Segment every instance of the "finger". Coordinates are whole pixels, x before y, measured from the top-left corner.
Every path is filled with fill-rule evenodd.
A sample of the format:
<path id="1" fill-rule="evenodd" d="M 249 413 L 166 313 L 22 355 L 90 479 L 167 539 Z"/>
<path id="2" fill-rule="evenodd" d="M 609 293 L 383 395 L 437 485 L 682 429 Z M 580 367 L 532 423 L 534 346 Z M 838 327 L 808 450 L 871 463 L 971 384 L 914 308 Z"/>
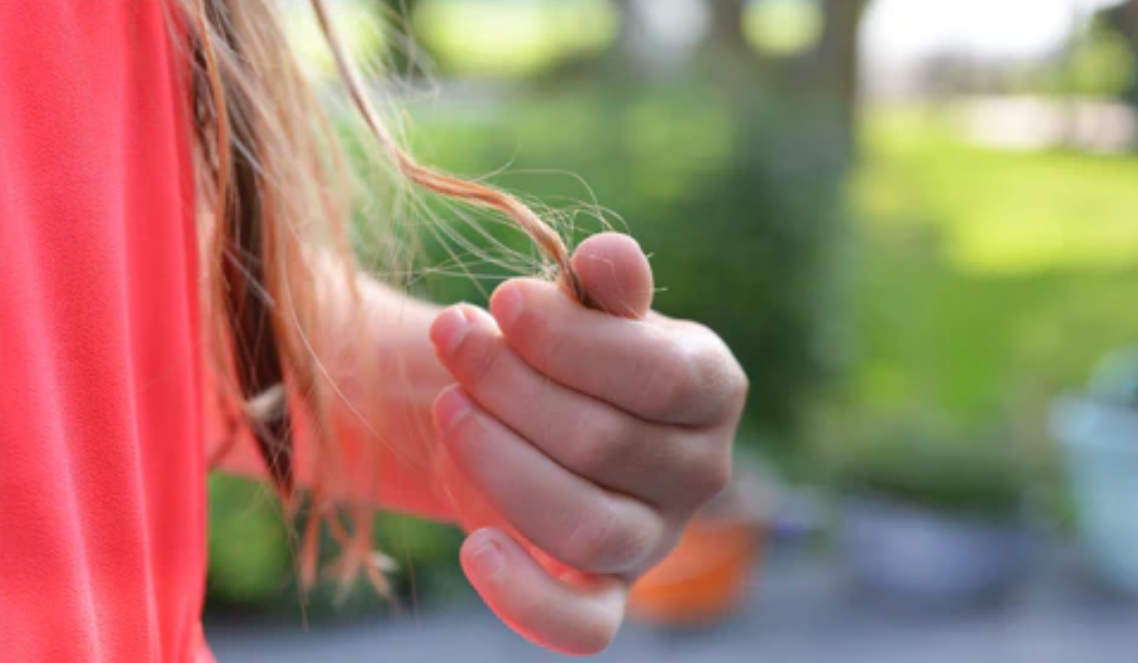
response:
<path id="1" fill-rule="evenodd" d="M 643 418 L 656 422 L 696 425 L 714 424 L 726 418 L 741 402 L 746 384 L 736 362 L 718 337 L 695 324 L 684 327 L 617 318 L 581 307 L 555 285 L 531 279 L 514 279 L 500 286 L 491 298 L 490 309 L 511 348 L 540 373 L 576 391 L 580 391 Z"/>
<path id="2" fill-rule="evenodd" d="M 475 404 L 459 386 L 443 391 L 436 403 L 435 412 L 441 438 L 457 469 L 471 486 L 526 539 L 555 558 L 579 570 L 592 573 L 629 573 L 639 570 L 664 540 L 667 528 L 661 516 L 646 505 L 631 498 L 610 492 L 564 469 Z"/>
<path id="3" fill-rule="evenodd" d="M 494 613 L 504 622 L 523 636 L 544 647 L 569 655 L 591 655 L 601 652 L 614 638 L 622 622 L 628 589 L 625 582 L 612 578 L 593 578 L 576 582 L 555 579 L 527 554 L 520 545 L 502 532 L 492 529 L 482 529 L 469 536 L 460 551 L 460 560 L 468 579 Z"/>
<path id="4" fill-rule="evenodd" d="M 440 360 L 476 403 L 566 469 L 603 486 L 669 509 L 700 505 L 723 486 L 730 471 L 729 454 L 708 448 L 704 437 L 682 428 L 650 423 L 596 399 L 567 388 L 538 373 L 508 347 L 492 317 L 477 308 L 464 306 L 450 308 L 438 317 L 430 332 Z"/>
<path id="5" fill-rule="evenodd" d="M 480 492 L 466 482 L 465 477 L 445 449 L 442 449 L 434 465 L 434 482 L 441 494 L 440 501 L 449 507 L 451 519 L 465 532 L 472 532 L 480 528 L 492 527 L 509 532 L 512 535 L 516 534 L 504 516 L 498 513 Z"/>
<path id="6" fill-rule="evenodd" d="M 571 259 L 572 266 L 581 284 L 595 307 L 612 315 L 635 319 L 643 318 L 650 309 L 654 292 L 653 275 L 647 259 L 640 247 L 630 236 L 616 233 L 602 233 L 588 238 L 578 246 Z"/>

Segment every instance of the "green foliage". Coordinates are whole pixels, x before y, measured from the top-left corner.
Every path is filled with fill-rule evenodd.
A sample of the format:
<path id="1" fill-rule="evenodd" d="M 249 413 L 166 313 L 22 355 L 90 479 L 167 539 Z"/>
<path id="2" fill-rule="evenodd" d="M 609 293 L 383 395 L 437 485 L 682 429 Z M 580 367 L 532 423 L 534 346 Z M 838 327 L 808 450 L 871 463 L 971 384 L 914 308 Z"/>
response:
<path id="1" fill-rule="evenodd" d="M 824 457 L 830 480 L 843 492 L 896 500 L 953 513 L 975 515 L 1012 514 L 1022 505 L 1028 472 L 1024 460 L 1013 453 L 1006 431 L 955 426 L 925 411 L 890 419 L 877 419 L 860 428 L 848 427 L 831 439 Z"/>
<path id="2" fill-rule="evenodd" d="M 1063 152 L 1033 153 L 1003 152 L 970 146 L 955 138 L 940 116 L 892 113 L 872 115 L 866 129 L 865 159 L 853 185 L 860 221 L 860 276 L 855 283 L 857 359 L 847 391 L 851 406 L 873 413 L 925 407 L 966 423 L 980 423 L 1011 416 L 1026 434 L 1042 438 L 1041 422 L 1049 399 L 1058 391 L 1082 387 L 1092 365 L 1107 351 L 1138 338 L 1138 310 L 1126 306 L 1138 272 L 1134 266 L 1138 253 L 1138 198 L 1130 184 L 1138 177 L 1138 158 L 1100 157 Z"/>
<path id="3" fill-rule="evenodd" d="M 207 602 L 209 609 L 236 608 L 284 616 L 313 618 L 339 617 L 357 612 L 404 608 L 415 605 L 423 598 L 444 599 L 467 591 L 457 563 L 457 550 L 463 536 L 455 527 L 386 512 L 376 516 L 374 545 L 393 559 L 399 568 L 390 578 L 395 591 L 391 601 L 378 595 L 363 577 L 346 589 L 327 576 L 316 587 L 303 591 L 299 586 L 293 553 L 307 516 L 303 508 L 295 526 L 288 523 L 269 487 L 247 479 L 214 474 L 209 482 L 209 579 Z M 331 569 L 339 551 L 325 531 L 322 541 L 322 568 Z"/>
<path id="4" fill-rule="evenodd" d="M 236 604 L 254 604 L 267 602 L 278 597 L 292 569 L 287 527 L 270 489 L 264 485 L 231 476 L 213 475 L 209 481 L 209 594 L 211 600 Z"/>
<path id="5" fill-rule="evenodd" d="M 1094 97 L 1118 97 L 1135 83 L 1135 65 L 1134 56 L 1124 36 L 1108 26 L 1095 24 L 1087 32 L 1072 51 L 1062 87 L 1065 92 Z"/>
<path id="6" fill-rule="evenodd" d="M 1134 260 L 1138 257 L 1138 198 L 1130 184 L 1138 177 L 1138 158 L 1104 157 L 1066 152 L 1023 153 L 992 150 L 968 145 L 957 137 L 944 116 L 933 113 L 878 113 L 868 116 L 863 161 L 852 186 L 859 219 L 859 274 L 854 283 L 856 359 L 842 392 L 842 416 L 858 421 L 894 421 L 898 411 L 949 423 L 952 431 L 944 436 L 971 451 L 973 432 L 997 421 L 1005 426 L 1001 446 L 1011 449 L 1029 476 L 1029 488 L 1057 514 L 1062 507 L 1054 455 L 1044 426 L 1050 401 L 1059 392 L 1083 388 L 1092 367 L 1110 349 L 1131 344 L 1138 338 L 1138 311 L 1127 305 L 1138 275 Z M 919 468 L 913 481 L 923 483 Z"/>

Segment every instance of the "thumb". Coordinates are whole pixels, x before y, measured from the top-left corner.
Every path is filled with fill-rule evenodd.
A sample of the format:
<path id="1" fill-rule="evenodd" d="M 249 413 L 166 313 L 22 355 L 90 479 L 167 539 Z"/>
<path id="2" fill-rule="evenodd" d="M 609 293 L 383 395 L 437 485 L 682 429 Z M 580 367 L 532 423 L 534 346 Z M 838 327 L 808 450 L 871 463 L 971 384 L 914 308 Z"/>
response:
<path id="1" fill-rule="evenodd" d="M 647 259 L 637 242 L 629 236 L 610 232 L 590 237 L 580 244 L 571 258 L 571 264 L 584 290 L 589 295 L 590 305 L 611 315 L 636 319 L 645 317 L 651 307 L 654 289 L 653 275 Z"/>
<path id="2" fill-rule="evenodd" d="M 460 558 L 467 577 L 485 602 L 500 619 L 524 637 L 548 649 L 575 656 L 596 654 L 609 645 L 623 622 L 628 586 L 622 579 L 603 577 L 586 577 L 571 573 L 554 576 L 511 537 L 498 530 L 482 529 L 470 535 L 461 549 Z"/>

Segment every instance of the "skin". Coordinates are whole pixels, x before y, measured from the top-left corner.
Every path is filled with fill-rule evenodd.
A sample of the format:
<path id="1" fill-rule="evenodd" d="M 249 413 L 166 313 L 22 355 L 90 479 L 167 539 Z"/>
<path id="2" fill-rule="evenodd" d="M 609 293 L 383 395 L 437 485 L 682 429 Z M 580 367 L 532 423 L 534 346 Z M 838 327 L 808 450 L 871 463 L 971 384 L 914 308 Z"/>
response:
<path id="1" fill-rule="evenodd" d="M 601 310 L 582 308 L 558 285 L 530 279 L 508 280 L 492 296 L 488 311 L 464 304 L 443 309 L 407 299 L 368 280 L 364 289 L 369 323 L 380 341 L 373 367 L 383 376 L 402 375 L 402 380 L 368 379 L 368 371 L 346 361 L 335 370 L 345 383 L 391 385 L 349 395 L 345 403 L 361 404 L 342 416 L 344 422 L 366 419 L 366 425 L 343 425 L 346 439 L 364 429 L 384 439 L 386 453 L 380 460 L 380 506 L 458 522 L 469 534 L 460 552 L 465 574 L 490 608 L 517 632 L 546 648 L 578 656 L 599 652 L 611 642 L 621 624 L 630 583 L 673 549 L 687 521 L 729 482 L 731 447 L 746 395 L 747 378 L 719 337 L 699 324 L 669 319 L 650 310 L 654 280 L 646 257 L 632 238 L 607 232 L 583 242 L 572 257 L 575 270 Z M 259 463 L 247 453 L 231 454 L 226 469 L 258 474 Z"/>

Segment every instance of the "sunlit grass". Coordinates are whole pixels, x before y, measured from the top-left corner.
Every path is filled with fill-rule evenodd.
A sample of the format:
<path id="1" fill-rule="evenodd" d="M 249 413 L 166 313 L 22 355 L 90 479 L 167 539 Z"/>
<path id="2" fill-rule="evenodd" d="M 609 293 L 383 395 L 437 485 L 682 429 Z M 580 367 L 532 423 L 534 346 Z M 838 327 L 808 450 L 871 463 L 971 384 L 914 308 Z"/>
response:
<path id="1" fill-rule="evenodd" d="M 852 189 L 863 242 L 862 275 L 857 293 L 859 361 L 851 377 L 850 392 L 858 403 L 871 408 L 934 407 L 953 417 L 978 420 L 1018 417 L 1041 438 L 1046 404 L 1059 391 L 1081 387 L 1093 362 L 1110 349 L 1138 338 L 1138 314 L 1129 303 L 1138 284 L 1138 158 L 1097 156 L 1067 152 L 1006 152 L 968 145 L 955 134 L 946 113 L 876 111 L 866 117 L 862 158 Z"/>
<path id="2" fill-rule="evenodd" d="M 815 44 L 821 35 L 823 24 L 822 12 L 817 3 L 806 0 L 766 0 L 762 2 L 751 2 L 744 15 L 743 30 L 750 43 L 762 52 L 778 56 L 786 56 L 802 53 Z"/>
<path id="3" fill-rule="evenodd" d="M 417 9 L 414 19 L 420 38 L 452 72 L 460 75 L 517 77 L 535 73 L 568 56 L 601 50 L 614 39 L 617 28 L 617 19 L 611 6 L 602 0 L 558 0 L 554 2 L 537 2 L 521 0 L 430 0 Z"/>
<path id="4" fill-rule="evenodd" d="M 339 0 L 332 5 L 339 29 L 350 52 L 369 57 L 380 56 L 392 48 L 401 48 L 407 38 L 405 21 L 413 21 L 415 38 L 438 62 L 431 62 L 419 54 L 417 64 L 431 69 L 437 63 L 452 75 L 466 77 L 519 78 L 535 74 L 574 56 L 599 52 L 613 42 L 618 29 L 618 19 L 611 5 L 603 0 L 559 0 L 544 2 L 528 0 L 428 0 L 419 5 L 411 17 L 378 9 L 370 0 Z M 327 77 L 335 71 L 331 54 L 306 2 L 283 3 L 284 27 L 303 67 L 316 77 Z"/>
<path id="5" fill-rule="evenodd" d="M 870 115 L 866 133 L 867 162 L 857 189 L 866 216 L 884 223 L 917 221 L 934 224 L 945 240 L 947 253 L 960 268 L 983 273 L 1024 273 L 1055 268 L 1112 269 L 1138 264 L 1138 158 L 1127 156 L 1106 157 L 1068 152 L 1008 152 L 971 146 L 953 137 L 947 117 L 889 112 Z"/>

